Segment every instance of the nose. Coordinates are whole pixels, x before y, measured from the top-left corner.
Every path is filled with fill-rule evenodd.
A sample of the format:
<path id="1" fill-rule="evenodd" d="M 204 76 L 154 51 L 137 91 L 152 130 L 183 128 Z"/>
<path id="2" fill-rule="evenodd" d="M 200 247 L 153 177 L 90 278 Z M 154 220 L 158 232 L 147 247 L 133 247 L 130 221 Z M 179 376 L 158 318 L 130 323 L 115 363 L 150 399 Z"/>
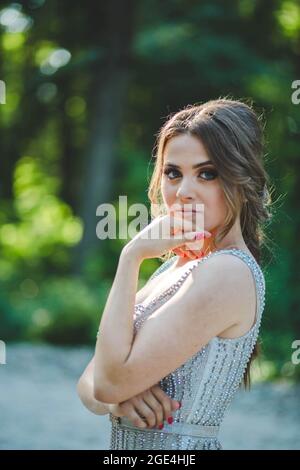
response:
<path id="1" fill-rule="evenodd" d="M 194 198 L 194 191 L 191 184 L 186 180 L 183 179 L 177 191 L 177 192 L 176 196 L 180 199 L 184 201 L 191 202 Z"/>

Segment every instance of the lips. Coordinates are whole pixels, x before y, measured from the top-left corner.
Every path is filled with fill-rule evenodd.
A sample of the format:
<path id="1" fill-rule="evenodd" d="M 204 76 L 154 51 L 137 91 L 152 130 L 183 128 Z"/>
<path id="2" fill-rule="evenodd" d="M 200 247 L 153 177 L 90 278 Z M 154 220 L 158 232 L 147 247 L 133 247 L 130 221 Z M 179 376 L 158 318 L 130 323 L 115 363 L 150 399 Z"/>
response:
<path id="1" fill-rule="evenodd" d="M 204 210 L 199 210 L 191 209 L 193 210 L 188 209 L 184 210 L 186 209 L 182 209 L 181 212 L 188 213 L 202 213 L 203 211 Z"/>
<path id="2" fill-rule="evenodd" d="M 200 208 L 196 209 L 195 207 L 189 207 L 189 204 L 187 204 L 186 207 L 182 206 L 183 207 L 177 206 L 172 207 L 171 211 L 185 213 L 194 213 L 192 214 L 202 213 L 203 215 L 204 210 L 204 206 L 203 204 L 199 204 Z"/>

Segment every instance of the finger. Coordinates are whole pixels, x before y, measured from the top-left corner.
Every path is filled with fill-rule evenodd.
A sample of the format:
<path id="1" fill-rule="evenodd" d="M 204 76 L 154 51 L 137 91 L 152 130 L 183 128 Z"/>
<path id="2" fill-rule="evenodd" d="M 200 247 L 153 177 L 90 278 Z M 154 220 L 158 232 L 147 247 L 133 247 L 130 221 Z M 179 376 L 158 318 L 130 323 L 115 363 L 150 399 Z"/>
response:
<path id="1" fill-rule="evenodd" d="M 187 212 L 183 212 L 179 211 L 180 212 L 173 212 L 175 213 L 171 215 L 180 220 L 182 224 L 189 223 L 193 224 L 192 225 L 192 229 L 190 230 L 197 231 L 203 231 L 204 229 L 204 219 L 203 214 L 199 215 L 198 213 Z"/>
<path id="2" fill-rule="evenodd" d="M 148 426 L 136 410 L 134 407 L 128 416 L 127 416 L 134 426 L 141 428 L 145 428 Z"/>
<path id="3" fill-rule="evenodd" d="M 195 241 L 196 233 L 197 232 L 187 232 L 183 233 L 176 234 L 171 238 L 170 243 L 172 246 L 168 249 L 181 248 L 179 249 L 184 249 L 184 245 L 188 242 Z"/>
<path id="4" fill-rule="evenodd" d="M 171 234 L 181 236 L 181 235 L 189 232 L 193 232 L 197 233 L 197 239 L 196 239 L 199 244 L 199 245 L 203 244 L 205 238 L 210 238 L 212 234 L 208 230 L 204 230 L 204 228 L 196 227 L 192 220 L 183 219 L 179 217 L 175 217 L 174 219 L 171 218 L 170 222 L 171 228 L 170 230 Z"/>
<path id="5" fill-rule="evenodd" d="M 124 416 L 128 418 L 134 425 L 143 428 L 147 427 L 142 418 L 137 412 L 134 407 L 131 398 L 130 402 L 129 400 L 127 400 L 118 405 L 121 411 L 120 413 L 117 413 L 117 416 Z"/>
<path id="6" fill-rule="evenodd" d="M 142 394 L 142 395 L 138 397 L 134 397 L 132 400 L 133 405 L 136 412 L 146 424 L 150 427 L 154 427 L 156 424 L 156 417 L 154 409 L 156 405 L 154 397 L 153 397 L 152 401 L 149 397 L 146 402 L 146 396 L 150 395 L 151 399 L 151 393 L 147 394 Z"/>
<path id="7" fill-rule="evenodd" d="M 203 243 L 201 243 L 199 247 L 199 241 L 195 241 L 197 242 L 187 243 L 185 244 L 184 248 L 184 252 L 185 252 L 187 256 L 188 254 L 193 256 L 195 258 L 199 258 L 203 254 L 202 250 L 203 246 Z"/>
<path id="8" fill-rule="evenodd" d="M 186 252 L 185 252 L 187 257 L 193 260 L 197 258 L 197 257 L 192 250 L 186 250 Z"/>
<path id="9" fill-rule="evenodd" d="M 204 245 L 205 238 L 206 239 L 207 239 L 211 237 L 211 233 L 205 230 L 196 233 L 196 236 L 194 241 L 185 244 L 187 249 L 191 249 L 193 251 L 201 251 Z"/>
<path id="10" fill-rule="evenodd" d="M 170 233 L 173 235 L 187 231 L 191 231 L 194 229 L 193 222 L 189 220 L 187 220 L 181 217 L 171 217 L 170 222 Z"/>
<path id="11" fill-rule="evenodd" d="M 145 415 L 144 415 L 150 427 L 157 426 L 163 423 L 164 417 L 164 412 L 163 407 L 159 400 L 156 397 L 151 391 L 152 390 L 148 390 L 148 392 L 143 394 L 143 398 L 144 404 L 145 405 L 151 410 L 151 415 L 149 412 L 145 411 L 144 410 Z"/>
<path id="12" fill-rule="evenodd" d="M 155 386 L 151 387 L 151 391 L 158 396 L 160 400 L 162 400 L 164 396 L 165 398 L 170 400 L 171 408 L 171 412 L 176 411 L 181 407 L 181 403 L 177 400 L 176 399 L 172 399 L 157 385 L 153 385 Z"/>
<path id="13" fill-rule="evenodd" d="M 185 255 L 182 249 L 178 248 L 174 248 L 176 249 L 170 250 L 179 256 L 182 257 L 186 256 Z"/>
<path id="14" fill-rule="evenodd" d="M 195 259 L 195 257 L 192 251 L 193 250 L 188 249 L 186 246 L 186 244 L 185 243 L 182 247 L 178 248 L 178 250 L 180 249 L 183 254 L 182 256 L 185 258 L 191 259 Z"/>
<path id="15" fill-rule="evenodd" d="M 163 415 L 162 420 L 168 420 L 168 418 L 172 416 L 172 400 L 159 386 L 155 386 L 151 388 L 151 390 L 154 395 L 158 400 L 162 406 L 163 411 Z"/>
<path id="16" fill-rule="evenodd" d="M 181 403 L 178 401 L 174 399 L 171 400 L 172 411 L 176 411 L 181 407 Z"/>

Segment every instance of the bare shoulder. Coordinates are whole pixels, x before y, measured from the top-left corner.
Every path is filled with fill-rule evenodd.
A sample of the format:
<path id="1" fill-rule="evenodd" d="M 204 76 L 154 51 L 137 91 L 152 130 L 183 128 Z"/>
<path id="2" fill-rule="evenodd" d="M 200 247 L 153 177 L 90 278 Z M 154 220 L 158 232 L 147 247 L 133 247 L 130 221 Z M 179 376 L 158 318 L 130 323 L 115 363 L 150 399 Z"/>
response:
<path id="1" fill-rule="evenodd" d="M 255 282 L 250 267 L 239 257 L 229 252 L 223 252 L 210 257 L 194 268 L 193 281 L 195 285 L 195 290 L 201 291 L 205 290 L 205 298 L 208 300 L 213 297 L 216 304 L 223 307 L 224 314 L 231 316 L 235 323 L 221 332 L 219 336 L 231 338 L 243 335 L 252 326 L 255 319 L 256 307 L 256 291 Z M 201 283 L 202 289 L 196 289 Z"/>
<path id="2" fill-rule="evenodd" d="M 227 253 L 222 252 L 206 258 L 196 266 L 193 273 L 194 281 L 204 282 L 204 279 L 207 283 L 207 287 L 213 288 L 217 286 L 222 288 L 222 285 L 230 286 L 232 284 L 242 287 L 244 285 L 249 285 L 249 282 L 253 284 L 253 278 L 250 267 L 240 258 L 229 252 Z"/>

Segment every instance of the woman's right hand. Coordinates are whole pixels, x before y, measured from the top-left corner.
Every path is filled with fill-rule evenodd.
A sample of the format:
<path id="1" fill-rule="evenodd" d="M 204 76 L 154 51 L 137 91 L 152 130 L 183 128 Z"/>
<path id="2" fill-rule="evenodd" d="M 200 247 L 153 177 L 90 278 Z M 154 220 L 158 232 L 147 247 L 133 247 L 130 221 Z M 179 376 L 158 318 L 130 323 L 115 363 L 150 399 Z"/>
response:
<path id="1" fill-rule="evenodd" d="M 154 385 L 153 387 L 125 401 L 118 404 L 109 404 L 109 410 L 111 414 L 117 417 L 127 417 L 135 426 L 143 428 L 149 427 L 152 428 L 163 424 L 164 419 L 166 421 L 172 416 L 172 412 L 180 408 L 179 402 L 170 398 L 158 385 Z"/>

